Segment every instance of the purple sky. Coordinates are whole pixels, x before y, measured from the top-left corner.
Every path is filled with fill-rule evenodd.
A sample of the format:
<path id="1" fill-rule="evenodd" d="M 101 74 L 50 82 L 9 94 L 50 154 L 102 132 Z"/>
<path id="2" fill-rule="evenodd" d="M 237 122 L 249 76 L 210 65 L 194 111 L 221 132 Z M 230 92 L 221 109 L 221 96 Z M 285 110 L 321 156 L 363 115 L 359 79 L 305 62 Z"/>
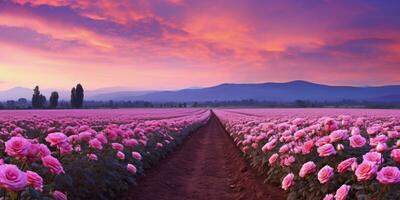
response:
<path id="1" fill-rule="evenodd" d="M 95 1 L 76 0 L 2 0 L 0 6 L 0 90 L 16 86 L 32 87 L 37 84 L 45 88 L 59 88 L 68 89 L 80 81 L 89 89 L 116 86 L 120 86 L 138 89 L 172 89 L 199 86 L 208 86 L 226 82 L 281 82 L 299 79 L 335 85 L 371 85 L 400 84 L 400 0 L 308 0 L 304 1 L 290 0 L 239 0 L 235 1 L 219 0 L 102 0 Z"/>

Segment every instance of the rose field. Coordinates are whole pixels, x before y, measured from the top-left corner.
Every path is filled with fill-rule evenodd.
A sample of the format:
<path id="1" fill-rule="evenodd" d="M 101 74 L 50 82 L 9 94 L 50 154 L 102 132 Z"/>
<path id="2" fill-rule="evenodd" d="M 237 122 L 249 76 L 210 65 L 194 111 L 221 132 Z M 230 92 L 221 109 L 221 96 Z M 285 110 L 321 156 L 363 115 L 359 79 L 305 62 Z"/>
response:
<path id="1" fill-rule="evenodd" d="M 334 199 L 338 200 L 349 199 L 400 199 L 400 140 L 400 112 L 396 110 L 379 110 L 315 109 L 233 109 L 231 110 L 216 110 L 215 112 L 222 122 L 237 146 L 249 160 L 252 166 L 262 173 L 268 183 L 277 185 L 288 193 L 287 199 L 320 199 L 329 200 Z"/>
<path id="2" fill-rule="evenodd" d="M 0 112 L 0 137 L 1 141 L 0 180 L 0 198 L 5 199 L 199 199 L 322 199 L 326 200 L 363 199 L 400 199 L 400 110 L 336 109 L 207 109 L 185 108 L 181 109 L 114 109 L 82 110 L 32 110 Z"/>

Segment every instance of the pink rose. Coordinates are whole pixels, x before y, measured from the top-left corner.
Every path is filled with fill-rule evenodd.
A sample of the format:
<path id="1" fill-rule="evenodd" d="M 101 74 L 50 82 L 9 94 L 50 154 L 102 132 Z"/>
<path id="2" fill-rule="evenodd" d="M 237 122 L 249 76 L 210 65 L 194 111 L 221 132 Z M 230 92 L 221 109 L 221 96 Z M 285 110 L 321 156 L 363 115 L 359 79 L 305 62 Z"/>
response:
<path id="1" fill-rule="evenodd" d="M 288 190 L 290 187 L 294 185 L 294 174 L 292 173 L 288 173 L 290 174 L 286 175 L 282 181 L 282 187 L 284 190 Z"/>
<path id="2" fill-rule="evenodd" d="M 137 160 L 141 160 L 142 158 L 141 154 L 138 152 L 132 152 L 132 157 Z"/>
<path id="3" fill-rule="evenodd" d="M 376 148 L 376 151 L 381 152 L 383 152 L 387 150 L 387 148 L 388 148 L 386 143 L 380 143 L 376 146 L 375 150 Z"/>
<path id="4" fill-rule="evenodd" d="M 85 131 L 78 134 L 78 140 L 83 141 L 89 141 L 91 139 L 92 135 L 92 133 L 88 131 Z"/>
<path id="5" fill-rule="evenodd" d="M 347 159 L 341 162 L 337 167 L 337 171 L 340 173 L 344 173 L 348 171 L 351 171 L 352 170 L 352 166 L 355 164 L 357 164 L 357 162 L 356 158 L 350 158 L 348 159 Z"/>
<path id="6" fill-rule="evenodd" d="M 325 195 L 326 196 L 322 199 L 325 200 L 334 200 L 334 195 L 332 194 L 329 194 Z"/>
<path id="7" fill-rule="evenodd" d="M 40 144 L 38 153 L 40 157 L 44 157 L 50 155 L 51 153 L 51 152 L 48 147 L 44 144 Z"/>
<path id="8" fill-rule="evenodd" d="M 279 153 L 284 154 L 288 153 L 290 150 L 289 146 L 286 144 L 282 146 L 281 146 L 279 150 Z"/>
<path id="9" fill-rule="evenodd" d="M 139 144 L 137 140 L 135 139 L 124 139 L 123 141 L 124 145 L 130 147 L 134 147 L 138 145 Z"/>
<path id="10" fill-rule="evenodd" d="M 118 151 L 116 155 L 117 155 L 117 156 L 120 160 L 124 160 L 125 158 L 125 154 L 123 152 L 119 151 Z"/>
<path id="11" fill-rule="evenodd" d="M 343 185 L 336 191 L 335 200 L 346 200 L 346 199 L 351 187 L 347 185 L 343 184 L 345 185 Z"/>
<path id="12" fill-rule="evenodd" d="M 273 149 L 277 144 L 277 139 L 274 139 L 264 145 L 262 148 L 262 151 L 265 153 Z"/>
<path id="13" fill-rule="evenodd" d="M 302 168 L 300 170 L 299 175 L 300 177 L 304 177 L 311 173 L 315 172 L 316 170 L 316 166 L 314 162 L 313 161 L 309 161 L 309 162 L 303 164 Z"/>
<path id="14" fill-rule="evenodd" d="M 50 145 L 50 146 L 54 146 L 67 142 L 67 136 L 63 133 L 58 132 L 56 133 L 52 133 L 48 134 L 46 138 L 44 139 L 51 144 Z"/>
<path id="15" fill-rule="evenodd" d="M 393 149 L 391 152 L 391 157 L 395 162 L 400 163 L 400 149 Z"/>
<path id="16" fill-rule="evenodd" d="M 10 156 L 19 158 L 28 155 L 29 149 L 31 145 L 31 143 L 26 139 L 22 137 L 13 137 L 6 142 L 5 143 L 5 149 L 6 153 Z"/>
<path id="17" fill-rule="evenodd" d="M 100 133 L 96 135 L 96 138 L 103 144 L 107 144 L 108 142 L 107 137 L 103 134 L 105 133 Z"/>
<path id="18" fill-rule="evenodd" d="M 127 169 L 130 173 L 135 174 L 136 174 L 137 170 L 137 168 L 133 165 L 131 164 L 127 164 Z"/>
<path id="19" fill-rule="evenodd" d="M 26 173 L 22 172 L 17 166 L 10 164 L 2 164 L 4 165 L 0 165 L 0 186 L 8 190 L 13 191 L 19 191 L 24 190 L 28 183 L 27 181 L 27 177 Z"/>
<path id="20" fill-rule="evenodd" d="M 337 129 L 337 123 L 334 119 L 330 118 L 327 118 L 324 122 L 324 126 L 325 130 L 329 132 L 333 131 Z"/>
<path id="21" fill-rule="evenodd" d="M 29 185 L 30 185 L 36 190 L 42 192 L 43 190 L 43 181 L 42 177 L 35 172 L 31 171 L 28 170 L 26 173 L 27 177 L 27 181 Z"/>
<path id="22" fill-rule="evenodd" d="M 373 162 L 367 161 L 365 161 L 360 164 L 360 165 L 359 164 L 355 172 L 356 177 L 357 175 L 357 180 L 360 181 L 365 181 L 370 179 L 376 174 L 378 166 Z"/>
<path id="23" fill-rule="evenodd" d="M 342 140 L 347 139 L 348 135 L 348 131 L 346 130 L 337 130 L 333 131 L 329 136 L 331 144 L 332 143 Z"/>
<path id="24" fill-rule="evenodd" d="M 112 143 L 112 148 L 118 151 L 123 151 L 124 147 L 122 144 L 118 143 Z"/>
<path id="25" fill-rule="evenodd" d="M 330 142 L 330 138 L 329 136 L 325 136 L 320 138 L 316 141 L 315 145 L 319 147 L 325 145 L 325 144 L 329 144 Z"/>
<path id="26" fill-rule="evenodd" d="M 96 138 L 92 139 L 89 141 L 89 146 L 94 149 L 101 150 L 103 149 L 102 143 Z"/>
<path id="27" fill-rule="evenodd" d="M 94 154 L 87 154 L 88 159 L 93 161 L 97 161 L 98 159 L 96 155 Z"/>
<path id="28" fill-rule="evenodd" d="M 304 143 L 301 150 L 303 155 L 305 155 L 311 153 L 312 150 L 314 146 L 314 142 L 312 140 L 308 140 L 310 141 L 304 142 Z"/>
<path id="29" fill-rule="evenodd" d="M 323 145 L 319 147 L 318 146 L 317 152 L 318 152 L 320 157 L 326 157 L 331 155 L 335 155 L 336 153 L 334 146 L 331 144 L 325 144 Z"/>
<path id="30" fill-rule="evenodd" d="M 396 167 L 386 166 L 388 167 L 383 167 L 377 174 L 377 180 L 381 183 L 387 185 L 385 184 L 390 184 L 399 183 L 400 181 L 400 170 Z"/>
<path id="31" fill-rule="evenodd" d="M 319 171 L 317 176 L 320 183 L 322 184 L 326 183 L 333 177 L 334 173 L 334 172 L 333 168 L 328 165 L 324 166 L 324 167 L 319 170 L 321 171 Z"/>
<path id="32" fill-rule="evenodd" d="M 351 147 L 355 148 L 359 148 L 363 147 L 366 143 L 366 139 L 360 135 L 354 135 L 349 138 L 350 144 Z"/>
<path id="33" fill-rule="evenodd" d="M 275 153 L 272 155 L 271 156 L 268 161 L 269 161 L 269 164 L 272 165 L 276 162 L 279 156 L 277 153 Z"/>
<path id="34" fill-rule="evenodd" d="M 57 200 L 68 200 L 67 196 L 63 193 L 59 191 L 57 191 L 57 190 L 53 192 L 53 197 Z"/>
<path id="35" fill-rule="evenodd" d="M 363 157 L 364 161 L 368 161 L 373 162 L 378 165 L 382 163 L 383 162 L 383 158 L 381 153 L 375 152 L 369 152 L 363 155 Z"/>
<path id="36" fill-rule="evenodd" d="M 49 169 L 51 173 L 55 174 L 59 175 L 57 174 L 65 173 L 63 167 L 59 161 L 55 158 L 50 155 L 48 156 L 42 157 L 42 161 L 43 165 Z"/>

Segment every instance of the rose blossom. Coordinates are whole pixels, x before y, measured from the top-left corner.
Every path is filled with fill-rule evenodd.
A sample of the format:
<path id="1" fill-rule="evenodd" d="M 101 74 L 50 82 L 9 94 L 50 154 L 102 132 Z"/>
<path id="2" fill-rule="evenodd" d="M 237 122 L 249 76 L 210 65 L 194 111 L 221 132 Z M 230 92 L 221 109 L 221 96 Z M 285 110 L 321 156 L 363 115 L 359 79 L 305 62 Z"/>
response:
<path id="1" fill-rule="evenodd" d="M 23 157 L 27 155 L 29 151 L 31 144 L 28 140 L 22 137 L 13 137 L 6 142 L 5 143 L 5 149 L 6 153 L 10 156 L 17 157 Z"/>
<path id="2" fill-rule="evenodd" d="M 56 174 L 65 173 L 63 167 L 60 162 L 59 162 L 57 158 L 55 158 L 50 155 L 48 156 L 42 157 L 42 161 L 43 165 L 49 169 L 51 173 Z"/>
<path id="3" fill-rule="evenodd" d="M 97 161 L 98 160 L 97 155 L 93 154 L 87 154 L 88 159 L 93 161 Z"/>
<path id="4" fill-rule="evenodd" d="M 272 155 L 271 156 L 268 161 L 269 161 L 269 164 L 272 165 L 276 162 L 279 156 L 277 153 L 275 153 Z"/>
<path id="5" fill-rule="evenodd" d="M 112 148 L 115 150 L 119 151 L 123 151 L 124 147 L 122 144 L 118 143 L 112 143 Z"/>
<path id="6" fill-rule="evenodd" d="M 19 191 L 24 190 L 28 183 L 27 181 L 27 177 L 26 173 L 22 172 L 17 166 L 10 164 L 2 164 L 4 165 L 0 165 L 0 186 L 4 188 L 11 191 Z"/>
<path id="7" fill-rule="evenodd" d="M 312 140 L 308 140 L 310 141 L 304 142 L 304 143 L 301 150 L 303 155 L 305 155 L 311 153 L 312 150 L 314 146 L 314 142 Z"/>
<path id="8" fill-rule="evenodd" d="M 132 152 L 132 157 L 136 159 L 137 160 L 141 160 L 142 158 L 141 154 L 138 152 Z"/>
<path id="9" fill-rule="evenodd" d="M 393 149 L 391 152 L 391 157 L 395 162 L 400 163 L 400 149 Z"/>
<path id="10" fill-rule="evenodd" d="M 290 173 L 286 175 L 282 181 L 282 187 L 284 190 L 288 190 L 293 184 L 294 186 L 294 174 L 292 173 Z"/>
<path id="11" fill-rule="evenodd" d="M 357 175 L 357 180 L 360 181 L 365 181 L 371 179 L 376 173 L 378 167 L 377 166 L 374 162 L 367 161 L 365 161 L 360 164 L 360 166 L 359 164 L 355 172 L 356 177 Z"/>
<path id="12" fill-rule="evenodd" d="M 117 156 L 120 160 L 124 160 L 125 158 L 125 154 L 123 152 L 119 151 L 118 151 L 116 155 L 117 155 Z"/>
<path id="13" fill-rule="evenodd" d="M 274 139 L 264 145 L 262 148 L 262 151 L 265 153 L 271 150 L 275 147 L 277 143 L 277 139 Z"/>
<path id="14" fill-rule="evenodd" d="M 340 173 L 342 173 L 352 170 L 352 166 L 357 163 L 357 162 L 356 158 L 352 157 L 354 158 L 350 158 L 343 161 L 337 166 L 337 171 Z"/>
<path id="15" fill-rule="evenodd" d="M 46 138 L 44 139 L 51 144 L 49 145 L 51 146 L 55 146 L 60 144 L 63 143 L 67 142 L 67 137 L 64 133 L 58 132 L 56 133 L 52 133 L 48 134 Z"/>
<path id="16" fill-rule="evenodd" d="M 89 146 L 94 149 L 101 150 L 103 149 L 102 143 L 96 138 L 94 138 L 89 141 Z"/>
<path id="17" fill-rule="evenodd" d="M 302 168 L 300 170 L 299 175 L 300 177 L 304 177 L 311 173 L 315 172 L 316 170 L 316 166 L 314 162 L 313 161 L 309 161 L 309 162 L 303 164 Z"/>
<path id="18" fill-rule="evenodd" d="M 359 148 L 363 147 L 366 143 L 366 139 L 360 135 L 354 135 L 349 138 L 350 144 L 351 147 L 355 148 Z"/>
<path id="19" fill-rule="evenodd" d="M 26 173 L 27 177 L 27 181 L 29 185 L 30 185 L 36 190 L 42 192 L 43 190 L 43 181 L 42 177 L 35 172 L 31 171 L 28 170 Z"/>
<path id="20" fill-rule="evenodd" d="M 369 152 L 363 155 L 363 159 L 366 161 L 374 162 L 374 163 L 379 165 L 380 164 L 383 162 L 383 158 L 381 153 L 375 152 Z"/>
<path id="21" fill-rule="evenodd" d="M 348 185 L 343 184 L 340 188 L 336 191 L 335 200 L 344 200 L 346 199 L 351 187 Z"/>
<path id="22" fill-rule="evenodd" d="M 319 171 L 317 176 L 320 183 L 322 184 L 326 183 L 333 177 L 334 173 L 333 168 L 328 165 L 324 166 L 324 167 L 319 170 L 321 171 Z"/>
<path id="23" fill-rule="evenodd" d="M 133 165 L 131 164 L 127 164 L 127 169 L 130 173 L 135 174 L 136 174 L 137 170 L 137 168 Z"/>
<path id="24" fill-rule="evenodd" d="M 376 146 L 375 150 L 376 148 L 376 151 L 381 152 L 383 152 L 387 150 L 387 148 L 388 148 L 386 143 L 380 143 Z"/>
<path id="25" fill-rule="evenodd" d="M 318 146 L 317 152 L 318 152 L 320 157 L 325 157 L 336 154 L 336 152 L 334 146 L 331 144 L 325 144 L 323 145 L 319 147 Z"/>
<path id="26" fill-rule="evenodd" d="M 61 192 L 56 190 L 56 191 L 53 192 L 53 197 L 57 200 L 68 200 L 66 195 L 65 194 Z"/>
<path id="27" fill-rule="evenodd" d="M 377 174 L 377 179 L 380 183 L 384 184 L 388 184 L 399 183 L 400 181 L 400 171 L 397 167 L 387 166 L 388 167 L 383 167 Z"/>
<path id="28" fill-rule="evenodd" d="M 331 143 L 346 139 L 347 139 L 348 135 L 348 131 L 346 130 L 337 130 L 333 131 L 329 136 L 330 140 Z"/>
<path id="29" fill-rule="evenodd" d="M 334 195 L 332 194 L 329 194 L 325 195 L 326 196 L 322 199 L 325 200 L 334 200 Z"/>

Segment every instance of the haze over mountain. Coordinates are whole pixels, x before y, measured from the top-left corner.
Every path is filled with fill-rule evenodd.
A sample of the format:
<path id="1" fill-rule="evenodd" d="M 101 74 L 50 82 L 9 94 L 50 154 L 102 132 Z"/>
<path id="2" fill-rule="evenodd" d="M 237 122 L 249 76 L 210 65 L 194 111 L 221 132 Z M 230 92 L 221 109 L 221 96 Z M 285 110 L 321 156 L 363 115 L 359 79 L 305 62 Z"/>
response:
<path id="1" fill-rule="evenodd" d="M 111 100 L 118 101 L 130 101 L 141 100 L 155 102 L 183 102 L 224 101 L 250 99 L 272 101 L 291 101 L 300 100 L 323 101 L 337 101 L 346 100 L 369 101 L 380 101 L 384 102 L 393 101 L 400 101 L 400 85 L 393 85 L 372 87 L 336 86 L 332 86 L 313 83 L 305 81 L 294 81 L 283 83 L 265 83 L 243 84 L 223 84 L 211 87 L 186 89 L 174 91 L 127 91 L 126 88 L 108 88 L 89 91 L 85 91 L 85 100 L 107 101 Z M 18 99 L 22 97 L 30 100 L 32 93 L 32 89 L 17 87 L 9 90 L 0 92 L 0 100 Z M 60 95 L 60 99 L 69 100 L 70 91 L 58 91 Z M 43 90 L 43 92 L 48 98 L 52 90 Z"/>

